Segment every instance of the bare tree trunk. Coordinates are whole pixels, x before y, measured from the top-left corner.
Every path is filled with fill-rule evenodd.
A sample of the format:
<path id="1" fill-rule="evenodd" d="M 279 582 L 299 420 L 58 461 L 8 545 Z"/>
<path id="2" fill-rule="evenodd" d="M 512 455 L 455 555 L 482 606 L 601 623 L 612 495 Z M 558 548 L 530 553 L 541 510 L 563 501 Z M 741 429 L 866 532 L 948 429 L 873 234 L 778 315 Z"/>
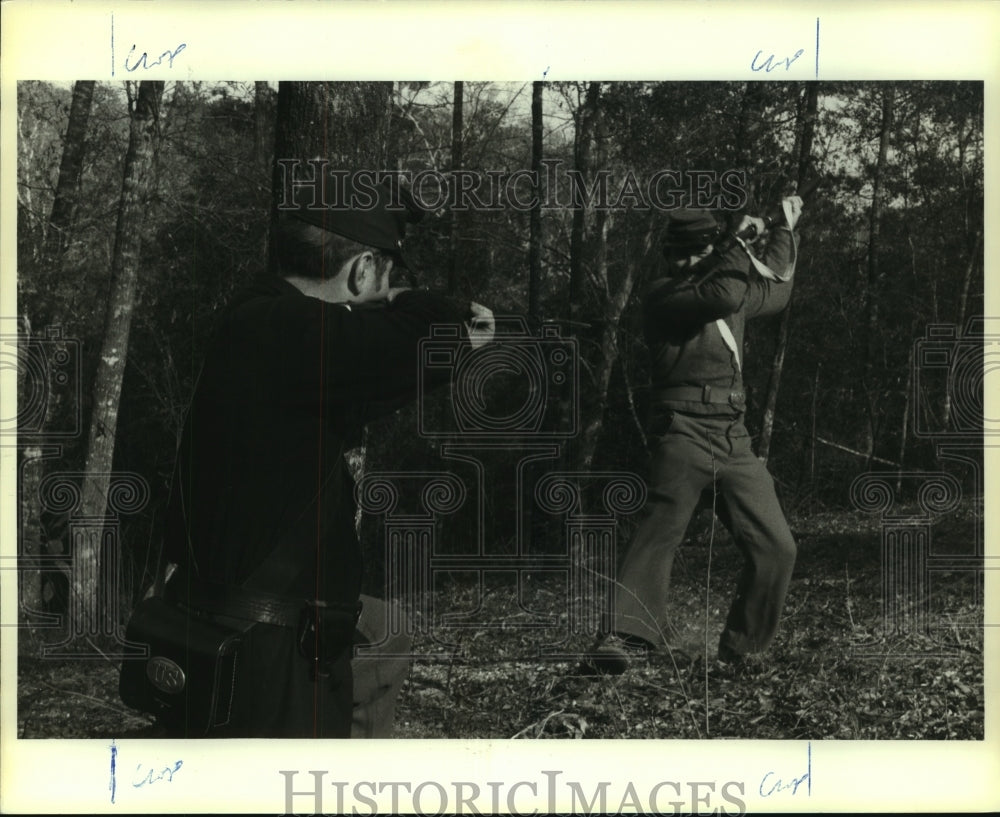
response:
<path id="1" fill-rule="evenodd" d="M 982 232 L 977 232 L 975 242 L 968 263 L 964 272 L 957 319 L 959 331 L 963 331 L 966 321 L 968 298 L 973 274 L 980 257 L 980 250 L 982 243 Z M 943 403 L 943 428 L 949 428 L 952 410 L 951 390 L 946 388 Z"/>
<path id="2" fill-rule="evenodd" d="M 267 129 L 267 122 L 270 111 L 270 89 L 268 83 L 264 81 L 256 81 L 254 84 L 255 88 L 254 103 L 254 155 L 257 166 L 261 171 L 267 171 L 269 164 L 268 148 L 265 144 L 265 133 Z"/>
<path id="3" fill-rule="evenodd" d="M 276 108 L 275 129 L 274 163 L 272 169 L 272 196 L 269 250 L 269 267 L 274 269 L 274 249 L 273 238 L 278 216 L 278 206 L 283 197 L 284 169 L 279 162 L 284 159 L 307 161 L 311 158 L 327 158 L 326 123 L 329 117 L 329 104 L 327 83 L 290 82 L 279 82 Z"/>
<path id="4" fill-rule="evenodd" d="M 817 419 L 817 408 L 821 366 L 818 362 L 814 379 L 811 409 L 811 432 L 810 455 L 810 487 L 815 492 L 816 467 Z"/>
<path id="5" fill-rule="evenodd" d="M 278 216 L 277 208 L 282 199 L 285 168 L 279 162 L 283 160 L 297 160 L 304 163 L 312 159 L 328 160 L 333 168 L 349 171 L 364 169 L 380 170 L 390 166 L 385 152 L 387 148 L 393 86 L 391 82 L 279 82 L 275 127 L 275 160 L 272 171 L 271 233 Z M 307 177 L 311 176 L 312 168 L 304 164 L 300 169 Z M 269 266 L 273 267 L 273 248 L 269 253 Z"/>
<path id="6" fill-rule="evenodd" d="M 31 323 L 37 331 L 42 331 L 57 318 L 53 313 L 55 299 L 53 293 L 66 278 L 64 267 L 66 252 L 71 242 L 74 222 L 78 208 L 84 156 L 86 149 L 86 133 L 91 109 L 95 83 L 91 81 L 79 81 L 74 84 L 72 100 L 55 195 L 42 249 L 39 271 L 47 284 L 43 284 L 49 291 L 41 297 L 42 305 Z M 59 412 L 58 398 L 62 393 L 62 389 L 54 388 L 48 391 L 56 399 L 48 401 L 47 410 L 50 417 Z"/>
<path id="7" fill-rule="evenodd" d="M 980 254 L 983 236 L 981 232 L 977 232 L 972 250 L 963 277 L 957 321 L 959 328 L 964 327 L 966 321 L 968 300 L 973 274 L 978 263 L 981 259 Z"/>
<path id="8" fill-rule="evenodd" d="M 898 458 L 899 470 L 897 475 L 896 488 L 897 493 L 901 490 L 904 461 L 907 447 L 909 428 L 909 416 L 911 408 L 911 395 L 913 379 L 913 362 L 914 356 L 913 347 L 911 343 L 906 369 L 907 373 L 904 389 L 904 406 L 902 414 L 902 423 L 900 443 Z"/>
<path id="9" fill-rule="evenodd" d="M 735 148 L 734 153 L 735 167 L 746 169 L 753 168 L 758 125 L 764 119 L 762 91 L 760 82 L 745 82 L 740 102 L 734 138 Z M 753 173 L 748 173 L 749 187 L 748 191 L 750 205 L 757 200 L 758 182 Z M 692 202 L 689 206 L 697 206 Z"/>
<path id="10" fill-rule="evenodd" d="M 164 86 L 163 81 L 144 81 L 139 84 L 138 93 L 130 118 L 130 137 L 125 159 L 122 191 L 118 212 L 109 299 L 106 312 L 102 345 L 95 379 L 80 516 L 99 520 L 105 513 L 113 459 L 119 405 L 138 279 L 140 251 L 148 197 L 152 187 L 159 132 L 159 112 Z M 78 542 L 73 556 L 76 569 L 71 593 L 79 610 L 87 617 L 95 612 L 95 605 L 80 603 L 98 593 L 99 566 L 101 557 L 101 536 Z M 95 631 L 96 621 L 81 621 L 87 631 Z"/>
<path id="11" fill-rule="evenodd" d="M 585 279 L 585 255 L 587 229 L 588 204 L 582 194 L 571 203 L 573 209 L 570 236 L 568 311 L 571 322 L 570 334 L 575 334 L 581 322 Z M 592 153 L 596 119 L 600 99 L 601 87 L 599 82 L 590 82 L 586 89 L 584 101 L 575 112 L 574 167 L 581 185 L 589 184 L 593 169 Z M 579 434 L 563 448 L 563 457 L 567 468 L 574 469 L 586 458 L 584 436 Z M 568 416 L 570 409 L 568 401 L 572 399 L 580 400 L 590 392 L 577 384 L 566 383 L 566 388 L 575 388 L 579 391 L 575 396 L 567 391 L 563 396 L 562 416 Z"/>
<path id="12" fill-rule="evenodd" d="M 463 160 L 464 98 L 464 82 L 456 81 L 454 85 L 452 128 L 452 135 L 451 166 L 453 171 L 462 169 Z M 459 212 L 452 208 L 451 215 L 450 250 L 448 276 L 448 294 L 456 294 L 458 286 L 458 273 L 460 266 L 460 235 Z"/>
<path id="13" fill-rule="evenodd" d="M 69 118 L 54 201 L 43 248 L 43 263 L 47 266 L 58 267 L 70 242 L 73 223 L 77 209 L 86 143 L 85 139 L 93 98 L 95 81 L 77 81 L 74 86 Z M 59 280 L 58 270 L 53 268 L 53 280 Z"/>
<path id="14" fill-rule="evenodd" d="M 617 355 L 616 336 L 618 321 L 614 313 L 615 309 L 610 300 L 605 306 L 598 352 L 591 368 L 593 381 L 585 388 L 581 389 L 581 430 L 577 441 L 574 469 L 586 471 L 591 468 L 603 422 L 608 384 Z M 607 285 L 608 277 L 607 250 L 607 240 L 609 221 L 607 210 L 601 207 L 596 212 L 594 236 L 595 273 L 597 279 Z M 634 269 L 630 264 L 627 274 L 630 279 Z"/>
<path id="15" fill-rule="evenodd" d="M 541 263 L 543 239 L 542 230 L 541 207 L 542 203 L 541 176 L 543 152 L 543 102 L 544 82 L 535 81 L 532 90 L 532 172 L 537 184 L 535 192 L 536 199 L 530 215 L 529 258 L 528 315 L 532 323 L 536 323 L 540 317 Z"/>
<path id="16" fill-rule="evenodd" d="M 66 252 L 71 242 L 75 219 L 78 208 L 87 130 L 95 85 L 95 81 L 77 81 L 74 86 L 55 195 L 43 245 L 39 268 L 46 292 L 41 297 L 41 306 L 35 315 L 34 329 L 44 334 L 49 325 L 55 323 L 53 292 L 60 282 L 66 280 L 64 265 Z M 37 464 L 22 471 L 24 477 L 19 487 L 22 500 L 23 525 L 20 533 L 23 553 L 28 556 L 38 554 L 38 545 L 48 537 L 38 516 L 38 489 L 46 470 L 40 448 L 32 447 L 21 452 L 23 461 L 38 460 Z M 40 610 L 40 592 L 39 573 L 33 571 L 22 573 L 21 603 L 28 609 Z M 46 419 L 58 417 L 65 409 L 62 389 L 53 387 L 50 381 L 47 392 L 49 396 L 45 406 Z M 19 372 L 18 394 L 24 396 L 22 380 L 26 374 L 22 368 Z M 25 338 L 31 335 L 31 321 L 25 320 Z M 51 379 L 55 372 L 48 368 L 45 375 Z"/>
<path id="17" fill-rule="evenodd" d="M 581 391 L 581 432 L 577 438 L 573 466 L 575 470 L 586 471 L 591 470 L 603 427 L 611 376 L 619 356 L 618 335 L 622 316 L 630 300 L 638 275 L 637 271 L 644 266 L 654 243 L 653 223 L 651 219 L 643 238 L 642 251 L 638 258 L 633 258 L 633 254 L 626 251 L 622 279 L 617 291 L 613 291 L 609 274 L 608 237 L 612 216 L 605 207 L 597 207 L 595 214 L 595 224 L 592 254 L 594 261 L 595 297 L 601 304 L 600 324 L 601 332 L 595 355 L 588 368 L 592 373 L 592 380 Z M 595 96 L 592 121 L 597 167 L 606 167 L 609 138 L 606 123 Z"/>
<path id="18" fill-rule="evenodd" d="M 593 367 L 593 384 L 589 389 L 591 397 L 582 418 L 582 427 L 576 454 L 575 469 L 590 470 L 602 430 L 611 376 L 619 355 L 617 338 L 622 316 L 629 302 L 638 277 L 637 271 L 645 262 L 654 244 L 654 232 L 651 225 L 644 238 L 642 255 L 636 262 L 628 261 L 621 285 L 613 295 L 608 293 L 604 313 L 598 355 Z M 606 210 L 598 210 L 596 230 L 599 246 L 597 252 L 598 275 L 603 282 L 607 283 L 607 236 L 610 220 Z"/>
<path id="19" fill-rule="evenodd" d="M 867 317 L 868 332 L 867 343 L 867 361 L 870 365 L 875 357 L 879 310 L 879 299 L 878 295 L 884 280 L 884 272 L 880 267 L 878 258 L 882 210 L 884 206 L 884 197 L 885 173 L 889 141 L 893 120 L 894 87 L 889 83 L 883 91 L 882 102 L 882 113 L 878 155 L 873 182 L 873 201 L 870 216 L 868 259 L 868 284 Z"/>
<path id="20" fill-rule="evenodd" d="M 584 285 L 584 247 L 586 228 L 587 204 L 583 201 L 573 202 L 573 214 L 570 241 L 570 261 L 569 306 L 570 318 L 575 321 L 579 319 Z M 577 115 L 574 149 L 574 163 L 583 184 L 588 183 L 592 172 L 591 151 L 591 143 L 593 139 L 594 122 L 599 102 L 601 89 L 599 82 L 591 82 L 587 89 L 585 102 Z"/>
<path id="21" fill-rule="evenodd" d="M 788 344 L 790 320 L 792 312 L 792 299 L 781 315 L 777 343 L 767 388 L 758 456 L 765 464 L 768 460 L 773 433 L 777 398 Z M 806 84 L 804 107 L 800 110 L 801 118 L 800 135 L 798 139 L 798 184 L 801 185 L 808 170 L 814 137 L 818 106 L 818 83 Z"/>
<path id="22" fill-rule="evenodd" d="M 760 440 L 758 447 L 758 457 L 764 464 L 768 461 L 773 433 L 778 392 L 788 344 L 791 308 L 794 298 L 790 298 L 789 303 L 780 318 L 777 341 L 767 388 Z"/>
<path id="23" fill-rule="evenodd" d="M 864 378 L 868 417 L 865 446 L 869 457 L 873 456 L 877 422 L 877 407 L 880 401 L 879 390 L 874 382 L 876 360 L 878 353 L 880 291 L 883 287 L 885 274 L 879 264 L 880 232 L 885 193 L 884 189 L 888 149 L 893 122 L 894 96 L 895 90 L 892 83 L 887 83 L 882 90 L 882 109 L 878 156 L 873 179 L 873 199 L 870 217 L 868 256 L 866 318 L 866 338 Z"/>

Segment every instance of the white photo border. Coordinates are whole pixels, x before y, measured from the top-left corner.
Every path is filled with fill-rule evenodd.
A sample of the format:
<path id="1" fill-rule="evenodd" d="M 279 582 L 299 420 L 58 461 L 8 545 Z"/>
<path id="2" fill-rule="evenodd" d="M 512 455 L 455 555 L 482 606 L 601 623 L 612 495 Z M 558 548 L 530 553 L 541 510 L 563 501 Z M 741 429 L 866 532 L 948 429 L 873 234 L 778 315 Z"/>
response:
<path id="1" fill-rule="evenodd" d="M 2 4 L 2 187 L 0 191 L 0 316 L 16 316 L 16 85 L 19 80 L 123 80 L 136 77 L 128 54 L 172 52 L 173 58 L 138 70 L 145 78 L 175 80 L 334 79 L 645 80 L 793 80 L 972 79 L 985 81 L 987 179 L 985 224 L 1000 223 L 995 169 L 1000 95 L 1000 6 L 986 2 L 869 2 L 831 4 L 756 2 L 379 3 L 251 2 L 11 2 Z M 1000 809 L 997 720 L 996 625 L 1000 620 L 996 571 L 986 571 L 986 738 L 977 742 L 719 741 L 360 741 L 349 745 L 336 741 L 135 741 L 17 740 L 17 627 L 2 628 L 0 735 L 0 811 L 7 813 L 91 813 L 280 812 L 285 809 L 286 771 L 296 771 L 294 791 L 311 788 L 310 771 L 325 771 L 325 781 L 442 781 L 451 788 L 455 781 L 506 781 L 499 804 L 526 812 L 567 809 L 566 801 L 547 801 L 546 772 L 560 771 L 561 780 L 615 780 L 618 803 L 626 781 L 643 793 L 663 781 L 679 781 L 687 798 L 693 783 L 744 781 L 747 811 L 958 811 Z M 109 765 L 116 756 L 123 769 L 139 761 L 160 769 L 184 762 L 168 786 L 120 787 L 114 806 L 109 800 Z M 16 545 L 14 450 L 2 449 L 0 540 L 7 559 Z M 793 780 L 809 769 L 810 793 L 761 799 L 756 788 L 767 773 Z M 5 623 L 17 620 L 16 570 L 0 570 L 0 613 Z M 995 269 L 1000 235 L 989 229 L 984 237 L 987 270 Z M 986 273 L 985 314 L 1000 314 L 996 285 Z M 786 60 L 801 49 L 801 57 L 769 73 L 758 68 L 769 53 Z M 5 407 L 15 400 L 13 372 L 3 370 L 0 394 Z M 987 553 L 996 556 L 996 518 L 987 514 L 984 534 Z M 996 451 L 986 449 L 986 496 L 995 484 Z M 311 797 L 295 795 L 295 810 L 313 810 Z M 325 809 L 336 809 L 336 787 L 325 789 Z M 995 416 L 996 395 L 986 394 L 986 416 Z M 389 791 L 375 796 L 381 812 L 389 809 Z M 438 802 L 433 788 L 424 800 L 432 811 Z M 519 782 L 524 784 L 508 802 L 509 787 Z M 672 789 L 663 789 L 662 804 L 674 799 Z"/>

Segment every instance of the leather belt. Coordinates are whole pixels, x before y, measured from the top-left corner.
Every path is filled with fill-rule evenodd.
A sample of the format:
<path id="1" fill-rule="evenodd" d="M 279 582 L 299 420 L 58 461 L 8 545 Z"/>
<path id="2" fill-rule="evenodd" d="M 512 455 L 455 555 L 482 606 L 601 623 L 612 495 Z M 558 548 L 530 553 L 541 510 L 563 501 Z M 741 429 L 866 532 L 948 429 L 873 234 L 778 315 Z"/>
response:
<path id="1" fill-rule="evenodd" d="M 220 596 L 215 598 L 206 595 L 192 594 L 186 601 L 192 608 L 209 614 L 286 627 L 296 627 L 300 621 L 305 604 L 303 600 L 293 600 L 270 597 L 236 588 L 222 587 Z"/>
<path id="2" fill-rule="evenodd" d="M 209 583 L 177 576 L 170 583 L 178 603 L 199 613 L 279 626 L 296 628 L 300 623 L 304 612 L 307 608 L 330 609 L 355 616 L 355 622 L 360 613 L 360 605 L 328 605 L 327 603 L 273 595 L 259 591 L 219 584 Z"/>
<path id="3" fill-rule="evenodd" d="M 655 399 L 675 401 L 694 402 L 706 404 L 727 406 L 741 411 L 745 410 L 746 400 L 745 391 L 725 391 L 721 389 L 715 389 L 707 384 L 703 386 L 669 386 L 652 389 L 652 395 Z"/>

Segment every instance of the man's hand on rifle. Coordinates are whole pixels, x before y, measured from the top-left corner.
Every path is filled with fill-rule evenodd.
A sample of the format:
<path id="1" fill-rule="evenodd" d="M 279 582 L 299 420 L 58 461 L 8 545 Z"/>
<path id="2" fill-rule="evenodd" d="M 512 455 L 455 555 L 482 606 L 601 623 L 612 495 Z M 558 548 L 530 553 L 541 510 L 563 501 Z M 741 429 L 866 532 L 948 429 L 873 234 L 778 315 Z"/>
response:
<path id="1" fill-rule="evenodd" d="M 747 243 L 752 243 L 766 231 L 767 225 L 764 219 L 747 215 L 744 215 L 737 228 L 736 232 L 738 236 L 742 235 L 743 231 L 750 227 L 754 229 L 753 234 L 744 239 Z"/>
<path id="2" fill-rule="evenodd" d="M 493 338 L 495 330 L 495 320 L 492 310 L 475 302 L 470 302 L 470 310 L 473 316 L 466 326 L 472 348 L 476 349 L 490 342 Z"/>
<path id="3" fill-rule="evenodd" d="M 793 231 L 802 212 L 803 201 L 800 196 L 794 195 L 782 199 L 782 208 L 787 226 Z"/>

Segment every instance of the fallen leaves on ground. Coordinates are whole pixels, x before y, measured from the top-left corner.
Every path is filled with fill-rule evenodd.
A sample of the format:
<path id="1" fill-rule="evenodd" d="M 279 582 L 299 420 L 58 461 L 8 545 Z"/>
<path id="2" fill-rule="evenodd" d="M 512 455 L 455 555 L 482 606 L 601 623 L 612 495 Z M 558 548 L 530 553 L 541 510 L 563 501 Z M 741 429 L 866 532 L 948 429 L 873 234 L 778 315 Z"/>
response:
<path id="1" fill-rule="evenodd" d="M 669 606 L 684 653 L 663 653 L 617 677 L 586 676 L 579 673 L 579 655 L 592 643 L 593 635 L 571 632 L 572 609 L 565 585 L 544 574 L 528 577 L 518 586 L 500 576 L 482 588 L 458 581 L 423 600 L 434 619 L 415 643 L 418 653 L 398 704 L 396 736 L 403 738 L 460 738 L 579 739 L 608 738 L 903 739 L 983 739 L 984 733 L 982 584 L 974 572 L 943 572 L 932 575 L 926 630 L 908 633 L 889 632 L 882 621 L 879 532 L 870 523 L 849 524 L 842 515 L 795 524 L 800 551 L 777 640 L 758 662 L 738 671 L 716 662 L 716 646 L 739 567 L 739 553 L 721 537 L 683 547 L 677 561 Z M 118 670 L 113 660 L 43 660 L 28 653 L 41 646 L 22 630 L 18 696 L 18 736 L 28 738 L 122 737 L 149 733 L 150 719 L 125 707 L 117 698 Z M 935 547 L 959 549 L 970 540 L 972 520 L 935 531 Z"/>

